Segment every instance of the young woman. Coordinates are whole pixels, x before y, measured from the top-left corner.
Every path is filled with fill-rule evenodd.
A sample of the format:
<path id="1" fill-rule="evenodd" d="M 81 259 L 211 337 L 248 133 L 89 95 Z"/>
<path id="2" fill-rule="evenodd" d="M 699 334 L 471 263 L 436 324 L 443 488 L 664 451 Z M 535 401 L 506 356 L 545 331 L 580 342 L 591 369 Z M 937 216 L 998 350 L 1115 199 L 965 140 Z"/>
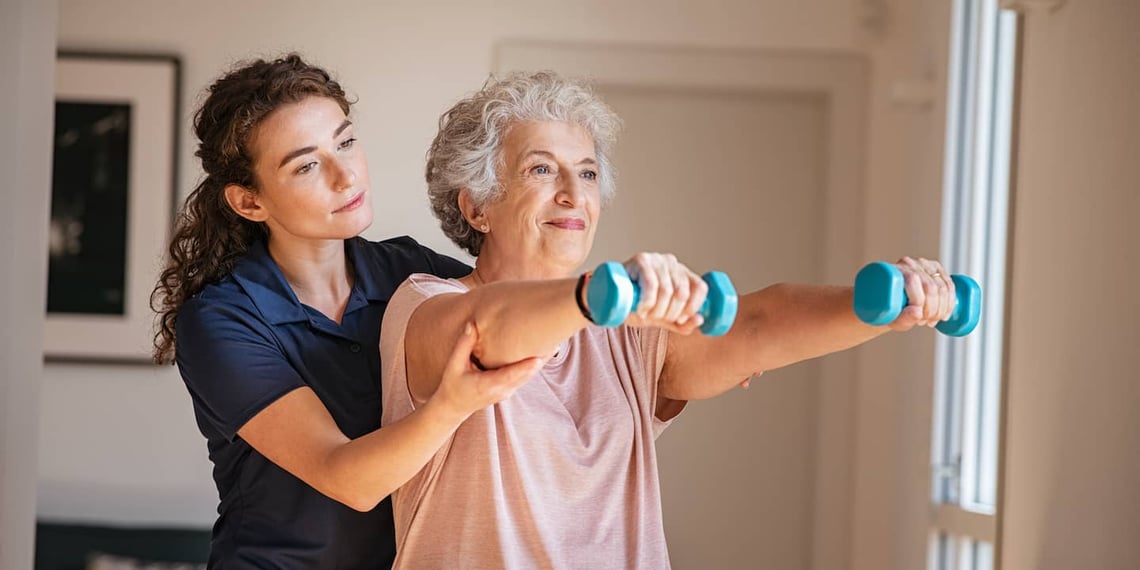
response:
<path id="1" fill-rule="evenodd" d="M 409 274 L 424 272 L 446 277 L 464 277 L 471 269 L 406 237 L 374 243 L 356 236 L 372 223 L 372 191 L 365 155 L 349 117 L 350 101 L 328 72 L 293 54 L 277 60 L 248 62 L 215 80 L 193 119 L 204 178 L 184 204 L 169 250 L 169 259 L 151 299 L 160 317 L 154 358 L 160 362 L 176 362 L 192 399 L 200 431 L 206 438 L 220 500 L 212 541 L 211 568 L 377 568 L 390 566 L 395 554 L 389 493 L 417 473 L 469 414 L 507 396 L 541 364 L 535 358 L 491 372 L 478 371 L 469 364 L 474 335 L 464 335 L 455 346 L 435 396 L 412 415 L 381 429 L 379 333 L 388 298 Z"/>

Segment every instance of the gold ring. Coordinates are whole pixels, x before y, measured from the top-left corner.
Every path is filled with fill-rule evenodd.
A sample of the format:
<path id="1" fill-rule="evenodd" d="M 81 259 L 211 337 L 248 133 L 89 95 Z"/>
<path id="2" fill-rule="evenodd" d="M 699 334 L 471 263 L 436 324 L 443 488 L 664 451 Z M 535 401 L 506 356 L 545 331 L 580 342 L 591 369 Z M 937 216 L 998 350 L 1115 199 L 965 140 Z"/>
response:
<path id="1" fill-rule="evenodd" d="M 937 272 L 933 273 L 931 275 L 932 278 L 937 278 L 941 277 L 941 273 Z"/>

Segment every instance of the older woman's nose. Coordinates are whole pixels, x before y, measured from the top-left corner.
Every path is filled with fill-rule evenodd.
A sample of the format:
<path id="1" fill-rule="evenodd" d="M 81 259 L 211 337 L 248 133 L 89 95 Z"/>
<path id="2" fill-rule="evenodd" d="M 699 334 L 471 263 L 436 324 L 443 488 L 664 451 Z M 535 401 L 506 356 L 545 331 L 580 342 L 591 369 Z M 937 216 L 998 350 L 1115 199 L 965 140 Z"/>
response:
<path id="1" fill-rule="evenodd" d="M 564 173 L 559 178 L 559 190 L 556 196 L 556 201 L 561 204 L 571 207 L 575 207 L 582 203 L 585 195 L 585 185 L 579 176 L 575 173 Z"/>

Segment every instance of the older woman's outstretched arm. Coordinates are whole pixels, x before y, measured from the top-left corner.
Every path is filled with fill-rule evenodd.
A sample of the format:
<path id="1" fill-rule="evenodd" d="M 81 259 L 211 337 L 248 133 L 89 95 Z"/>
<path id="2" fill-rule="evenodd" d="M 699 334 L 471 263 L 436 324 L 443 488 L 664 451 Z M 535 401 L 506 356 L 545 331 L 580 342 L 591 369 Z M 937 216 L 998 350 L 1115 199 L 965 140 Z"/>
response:
<path id="1" fill-rule="evenodd" d="M 853 287 L 792 284 L 777 284 L 741 297 L 736 322 L 728 334 L 720 337 L 671 335 L 658 391 L 662 396 L 677 400 L 706 399 L 725 392 L 755 374 L 850 348 L 893 330 L 907 330 L 915 326 L 932 326 L 949 317 L 953 309 L 954 291 L 939 280 L 918 268 L 935 262 L 910 263 L 905 260 L 898 265 L 906 280 L 906 290 L 911 303 L 891 325 L 871 326 L 860 321 L 853 311 Z"/>
<path id="2" fill-rule="evenodd" d="M 414 400 L 424 401 L 434 393 L 451 348 L 467 323 L 473 323 L 479 339 L 472 354 L 484 368 L 495 368 L 531 357 L 546 358 L 551 356 L 560 343 L 591 323 L 583 314 L 576 297 L 578 281 L 577 277 L 562 279 L 499 281 L 480 286 L 463 293 L 441 293 L 424 300 L 411 314 L 405 335 L 405 351 L 409 386 Z M 673 275 L 684 275 L 676 288 L 654 292 L 643 297 L 644 314 L 636 319 L 637 326 L 661 327 L 679 335 L 690 335 L 702 322 L 696 316 L 704 290 L 697 296 L 689 295 L 690 287 L 704 286 L 697 277 L 681 265 L 670 255 L 642 253 L 625 262 L 628 269 L 648 282 L 670 281 Z"/>

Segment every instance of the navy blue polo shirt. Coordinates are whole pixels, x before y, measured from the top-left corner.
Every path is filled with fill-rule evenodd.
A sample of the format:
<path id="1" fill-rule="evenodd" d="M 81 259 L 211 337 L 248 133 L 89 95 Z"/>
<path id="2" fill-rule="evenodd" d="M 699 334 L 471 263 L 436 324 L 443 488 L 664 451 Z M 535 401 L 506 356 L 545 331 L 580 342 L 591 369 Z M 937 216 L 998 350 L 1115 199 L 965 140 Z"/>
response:
<path id="1" fill-rule="evenodd" d="M 355 439 L 381 427 L 381 375 L 379 341 L 382 316 L 392 292 L 412 273 L 430 273 L 444 277 L 462 277 L 471 271 L 465 264 L 427 249 L 407 236 L 376 243 L 358 237 L 345 241 L 346 254 L 354 269 L 355 282 L 340 325 L 299 301 L 262 241 L 255 243 L 222 282 L 209 285 L 180 308 L 176 324 L 176 362 L 191 395 L 200 432 L 205 436 L 220 500 L 210 556 L 211 568 L 389 568 L 396 552 L 390 499 L 386 499 L 371 512 L 361 513 L 325 496 L 269 461 L 239 437 L 236 432 L 263 408 L 297 387 L 308 386 L 317 394 L 345 435 Z"/>

